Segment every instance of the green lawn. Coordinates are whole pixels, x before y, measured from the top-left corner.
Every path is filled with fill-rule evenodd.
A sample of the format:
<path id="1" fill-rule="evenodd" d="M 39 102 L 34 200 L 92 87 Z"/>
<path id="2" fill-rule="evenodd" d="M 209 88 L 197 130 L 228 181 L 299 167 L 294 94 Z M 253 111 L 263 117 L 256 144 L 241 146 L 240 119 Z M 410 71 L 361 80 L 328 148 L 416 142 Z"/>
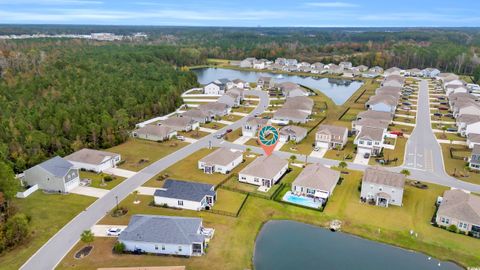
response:
<path id="1" fill-rule="evenodd" d="M 395 149 L 393 150 L 384 148 L 383 153 L 383 158 L 387 160 L 394 160 L 396 157 L 398 161 L 383 165 L 386 166 L 399 166 L 403 164 L 404 160 L 405 149 L 407 140 L 405 137 L 400 137 L 396 139 Z M 375 161 L 375 157 L 371 157 L 369 161 L 370 166 L 371 165 L 378 165 L 379 163 Z"/>
<path id="2" fill-rule="evenodd" d="M 198 151 L 193 153 L 184 159 L 176 163 L 158 174 L 161 175 L 168 175 L 169 178 L 192 181 L 197 182 L 207 183 L 211 184 L 216 185 L 225 179 L 229 177 L 230 174 L 236 173 L 246 166 L 253 159 L 249 158 L 246 158 L 245 161 L 238 166 L 228 175 L 218 173 L 210 174 L 205 174 L 202 170 L 198 169 L 198 160 L 199 160 L 212 152 L 217 149 L 211 149 L 203 148 Z M 156 175 L 155 177 L 146 182 L 143 186 L 158 187 L 163 186 L 163 181 L 158 178 Z"/>
<path id="3" fill-rule="evenodd" d="M 404 123 L 415 124 L 416 122 L 415 118 L 399 117 L 398 116 L 394 118 L 393 121 L 404 122 Z"/>
<path id="4" fill-rule="evenodd" d="M 24 213 L 31 217 L 31 227 L 33 231 L 31 238 L 24 244 L 8 252 L 0 257 L 0 269 L 17 269 L 45 243 L 68 222 L 97 199 L 95 198 L 73 194 L 63 195 L 52 194 L 48 195 L 40 191 L 37 191 L 25 199 L 15 199 L 13 203 L 18 207 L 19 211 Z"/>
<path id="5" fill-rule="evenodd" d="M 248 140 L 244 145 L 248 145 L 258 147 L 260 147 L 260 143 L 258 142 L 257 138 L 252 138 Z"/>
<path id="6" fill-rule="evenodd" d="M 231 142 L 232 142 L 241 137 L 242 135 L 241 127 L 229 133 L 224 136 L 224 140 Z"/>
<path id="7" fill-rule="evenodd" d="M 466 167 L 468 162 L 465 160 L 454 158 L 450 155 L 450 148 L 452 148 L 454 156 L 461 158 L 469 158 L 472 151 L 465 146 L 455 145 L 451 146 L 448 144 L 440 144 L 442 149 L 443 158 L 446 172 L 451 175 L 463 181 L 471 182 L 476 184 L 480 184 L 480 173 L 477 171 L 469 171 Z"/>
<path id="8" fill-rule="evenodd" d="M 435 135 L 437 138 L 438 139 L 446 140 L 461 141 L 466 141 L 466 138 L 461 136 L 457 133 L 450 133 L 436 132 Z"/>
<path id="9" fill-rule="evenodd" d="M 290 141 L 286 143 L 282 146 L 280 150 L 297 154 L 302 154 L 309 155 L 313 150 L 313 146 L 312 146 L 315 142 L 315 136 L 316 132 L 312 130 L 301 142 L 297 143 Z"/>
<path id="10" fill-rule="evenodd" d="M 210 133 L 197 130 L 192 130 L 194 131 L 184 132 L 177 132 L 178 136 L 182 136 L 194 139 L 198 139 L 197 140 L 206 136 L 210 134 Z"/>
<path id="11" fill-rule="evenodd" d="M 109 190 L 113 188 L 122 182 L 125 178 L 117 176 L 110 176 L 112 177 L 112 181 L 107 182 L 105 181 L 102 185 L 102 179 L 108 174 L 99 173 L 101 174 L 93 173 L 95 172 L 80 171 L 80 176 L 82 179 L 86 178 L 91 180 L 90 188 L 91 187 L 100 188 Z"/>
<path id="12" fill-rule="evenodd" d="M 240 207 L 246 196 L 247 195 L 240 193 L 231 191 L 224 189 L 220 188 L 216 190 L 217 192 L 217 200 L 214 205 L 213 208 L 215 210 L 225 211 L 234 214 L 238 211 Z"/>
<path id="13" fill-rule="evenodd" d="M 255 109 L 254 107 L 246 107 L 242 106 L 238 108 L 234 108 L 233 107 L 232 112 L 249 113 Z"/>
<path id="14" fill-rule="evenodd" d="M 167 155 L 180 149 L 189 143 L 182 142 L 175 140 L 163 142 L 155 142 L 137 139 L 129 139 L 128 141 L 120 145 L 107 149 L 106 151 L 117 153 L 121 154 L 124 163 L 118 167 L 129 170 L 138 171 Z"/>
<path id="15" fill-rule="evenodd" d="M 202 124 L 202 127 L 206 128 L 215 129 L 217 130 L 222 128 L 226 126 L 226 125 L 221 123 L 215 122 L 210 122 L 208 123 Z"/>
<path id="16" fill-rule="evenodd" d="M 356 155 L 355 146 L 353 143 L 354 139 L 354 137 L 350 137 L 347 143 L 344 148 L 340 150 L 332 149 L 328 150 L 324 156 L 324 158 L 332 159 L 337 160 L 342 160 L 353 161 Z"/>
<path id="17" fill-rule="evenodd" d="M 58 267 L 61 269 L 94 269 L 100 267 L 114 267 L 137 265 L 141 266 L 186 265 L 188 269 L 252 269 L 252 259 L 256 235 L 264 222 L 274 219 L 283 219 L 294 220 L 320 226 L 327 226 L 330 220 L 339 218 L 343 222 L 342 231 L 373 240 L 384 242 L 406 248 L 421 251 L 442 260 L 455 260 L 465 265 L 476 266 L 480 264 L 480 255 L 478 251 L 478 240 L 430 226 L 429 222 L 434 212 L 434 203 L 438 195 L 442 194 L 445 188 L 431 184 L 426 191 L 406 185 L 403 207 L 381 208 L 360 203 L 358 187 L 362 173 L 349 171 L 341 185 L 337 186 L 324 212 L 307 209 L 270 200 L 249 196 L 239 218 L 234 218 L 211 213 L 153 207 L 148 205 L 152 198 L 145 196 L 138 205 L 134 205 L 132 195 L 121 203 L 130 209 L 126 216 L 115 218 L 107 215 L 100 224 L 127 224 L 131 215 L 139 213 L 146 214 L 202 217 L 206 227 L 213 227 L 216 231 L 206 255 L 200 257 L 184 258 L 169 256 L 114 255 L 111 250 L 115 240 L 108 238 L 97 238 L 93 244 L 95 247 L 91 255 L 81 260 L 75 260 L 72 254 L 84 245 L 79 243 L 65 258 Z M 417 238 L 410 236 L 410 229 L 419 234 Z"/>
<path id="18" fill-rule="evenodd" d="M 404 133 L 405 134 L 411 134 L 414 128 L 413 126 L 402 125 L 398 124 L 394 124 L 390 125 L 388 130 L 393 131 L 400 131 Z"/>
<path id="19" fill-rule="evenodd" d="M 362 109 L 349 108 L 348 110 L 339 120 L 351 122 L 351 121 L 355 120 L 358 114 L 359 113 L 366 110 Z"/>
<path id="20" fill-rule="evenodd" d="M 243 118 L 243 116 L 236 115 L 230 114 L 231 115 L 227 115 L 221 118 L 221 120 L 229 121 L 231 122 L 235 122 Z"/>

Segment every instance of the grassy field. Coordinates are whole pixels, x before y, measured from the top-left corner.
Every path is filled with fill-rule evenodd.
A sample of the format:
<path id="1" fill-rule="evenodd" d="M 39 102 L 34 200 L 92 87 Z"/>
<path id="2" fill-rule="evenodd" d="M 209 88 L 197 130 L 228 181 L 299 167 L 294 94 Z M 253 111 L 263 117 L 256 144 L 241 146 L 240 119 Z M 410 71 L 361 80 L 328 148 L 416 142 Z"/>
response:
<path id="1" fill-rule="evenodd" d="M 202 127 L 213 129 L 216 129 L 217 130 L 222 128 L 226 126 L 226 125 L 221 123 L 215 122 L 210 122 L 208 123 L 202 124 Z"/>
<path id="2" fill-rule="evenodd" d="M 352 161 L 355 157 L 355 145 L 353 144 L 354 138 L 355 137 L 352 137 L 348 138 L 348 141 L 344 148 L 340 150 L 332 149 L 328 150 L 324 156 L 324 158 L 332 159 L 337 160 L 343 160 Z"/>
<path id="3" fill-rule="evenodd" d="M 223 117 L 222 118 L 221 120 L 229 121 L 231 122 L 235 122 L 243 118 L 243 116 L 236 115 L 230 114 L 231 115 L 227 115 Z"/>
<path id="4" fill-rule="evenodd" d="M 133 139 L 129 139 L 128 141 L 120 145 L 107 149 L 107 151 L 121 154 L 124 163 L 118 167 L 129 170 L 138 171 L 167 155 L 178 150 L 183 147 L 187 145 L 188 143 L 178 141 L 154 142 L 145 140 Z"/>
<path id="5" fill-rule="evenodd" d="M 246 107 L 242 106 L 238 108 L 234 108 L 233 107 L 232 112 L 249 113 L 255 109 L 254 107 Z"/>
<path id="6" fill-rule="evenodd" d="M 295 143 L 291 141 L 288 142 L 283 145 L 280 150 L 297 154 L 302 154 L 309 155 L 313 150 L 313 146 L 312 146 L 315 142 L 315 137 L 316 133 L 317 132 L 313 131 L 308 134 L 306 138 L 305 138 L 299 143 Z"/>
<path id="7" fill-rule="evenodd" d="M 472 151 L 465 146 L 453 145 L 451 146 L 447 144 L 440 144 L 442 149 L 443 158 L 446 172 L 451 175 L 463 181 L 471 182 L 476 184 L 480 184 L 480 173 L 477 171 L 469 171 L 466 167 L 468 162 L 465 160 L 454 158 L 450 155 L 450 148 L 452 148 L 454 156 L 466 158 L 470 157 L 471 152 Z"/>
<path id="8" fill-rule="evenodd" d="M 161 175 L 168 175 L 169 178 L 184 180 L 188 180 L 196 182 L 208 183 L 211 184 L 216 185 L 229 176 L 224 174 L 217 173 L 211 174 L 205 174 L 202 170 L 198 169 L 198 160 L 204 157 L 212 152 L 217 149 L 211 149 L 203 148 L 171 166 L 158 174 Z M 163 186 L 163 181 L 159 180 L 156 175 L 155 177 L 146 182 L 143 186 L 158 187 Z M 245 158 L 246 161 L 242 163 L 233 170 L 230 174 L 236 173 L 246 166 L 251 160 L 250 158 Z"/>
<path id="9" fill-rule="evenodd" d="M 366 238 L 420 251 L 441 259 L 455 260 L 465 265 L 479 265 L 478 240 L 465 236 L 448 232 L 430 225 L 429 222 L 434 212 L 434 203 L 437 196 L 442 194 L 445 188 L 432 184 L 425 191 L 406 185 L 403 207 L 381 208 L 360 203 L 358 187 L 362 173 L 349 171 L 342 184 L 338 186 L 323 213 L 278 202 L 249 196 L 239 218 L 227 217 L 211 213 L 169 209 L 149 206 L 148 202 L 152 199 L 147 197 L 138 205 L 133 205 L 133 196 L 129 196 L 122 204 L 128 207 L 129 211 L 126 216 L 115 218 L 107 215 L 100 224 L 127 224 L 131 215 L 136 213 L 161 215 L 194 216 L 203 217 L 205 227 L 212 227 L 216 229 L 215 236 L 212 240 L 206 255 L 201 257 L 183 258 L 168 256 L 152 256 L 116 255 L 110 252 L 115 240 L 108 238 L 97 238 L 93 244 L 95 247 L 91 255 L 81 260 L 75 260 L 72 253 L 84 245 L 79 244 L 68 254 L 59 266 L 60 269 L 94 269 L 98 267 L 113 267 L 137 265 L 145 266 L 174 265 L 186 265 L 188 269 L 241 269 L 252 268 L 252 259 L 256 235 L 264 222 L 274 219 L 283 219 L 294 220 L 320 226 L 327 226 L 331 219 L 343 220 L 342 231 Z M 419 234 L 417 238 L 409 235 L 410 229 Z"/>
<path id="10" fill-rule="evenodd" d="M 18 207 L 19 211 L 26 214 L 31 217 L 31 227 L 33 231 L 30 239 L 24 244 L 8 252 L 0 257 L 0 269 L 17 269 L 59 230 L 74 217 L 95 201 L 95 198 L 73 194 L 65 195 L 45 194 L 40 191 L 37 191 L 25 199 L 15 199 L 14 204 Z"/>
<path id="11" fill-rule="evenodd" d="M 241 137 L 242 135 L 241 127 L 229 133 L 224 136 L 224 140 L 231 142 L 232 142 Z"/>
<path id="12" fill-rule="evenodd" d="M 457 133 L 450 133 L 436 132 L 435 135 L 437 138 L 438 139 L 446 140 L 459 141 L 466 141 L 466 138 L 461 136 Z"/>
<path id="13" fill-rule="evenodd" d="M 234 214 L 238 211 L 240 207 L 246 196 L 247 195 L 240 193 L 231 191 L 224 189 L 220 188 L 216 190 L 217 192 L 217 200 L 213 208 L 215 210 L 225 211 Z"/>
<path id="14" fill-rule="evenodd" d="M 396 139 L 395 149 L 393 150 L 384 148 L 383 153 L 383 158 L 387 160 L 394 160 L 396 157 L 397 161 L 396 162 L 392 162 L 388 164 L 382 165 L 385 166 L 399 166 L 403 164 L 404 160 L 405 149 L 407 140 L 405 137 L 400 137 Z M 376 159 L 372 157 L 369 161 L 370 166 L 371 165 L 377 165 L 380 164 L 374 160 Z"/>
<path id="15" fill-rule="evenodd" d="M 110 176 L 112 177 L 112 181 L 107 182 L 105 181 L 102 185 L 102 180 L 107 174 L 100 173 L 100 174 L 92 172 L 82 171 L 80 173 L 80 178 L 82 179 L 87 178 L 91 180 L 90 188 L 91 187 L 100 188 L 109 190 L 113 188 L 122 182 L 125 178 L 117 176 Z"/>

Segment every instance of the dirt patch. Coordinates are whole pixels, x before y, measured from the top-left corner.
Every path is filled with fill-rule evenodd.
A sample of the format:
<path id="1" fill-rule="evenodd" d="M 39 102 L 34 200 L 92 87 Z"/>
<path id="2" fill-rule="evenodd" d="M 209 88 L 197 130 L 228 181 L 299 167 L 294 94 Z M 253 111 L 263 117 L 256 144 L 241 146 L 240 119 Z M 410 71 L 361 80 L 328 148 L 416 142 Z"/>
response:
<path id="1" fill-rule="evenodd" d="M 84 247 L 75 253 L 74 258 L 77 259 L 81 259 L 89 255 L 93 249 L 93 246 L 86 246 Z"/>

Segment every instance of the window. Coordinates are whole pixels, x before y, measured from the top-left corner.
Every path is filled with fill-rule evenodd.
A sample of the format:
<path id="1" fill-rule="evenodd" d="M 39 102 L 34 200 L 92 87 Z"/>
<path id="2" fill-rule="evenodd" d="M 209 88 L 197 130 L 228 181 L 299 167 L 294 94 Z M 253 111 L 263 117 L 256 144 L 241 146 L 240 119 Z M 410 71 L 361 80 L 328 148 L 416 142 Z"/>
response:
<path id="1" fill-rule="evenodd" d="M 179 252 L 183 251 L 182 250 L 182 246 L 179 246 L 178 249 Z"/>
<path id="2" fill-rule="evenodd" d="M 254 178 L 254 182 L 258 183 L 259 181 L 259 179 L 258 178 Z"/>
<path id="3" fill-rule="evenodd" d="M 371 146 L 373 144 L 371 143 L 373 142 L 369 141 L 368 140 L 367 145 Z"/>
<path id="4" fill-rule="evenodd" d="M 445 218 L 443 216 L 441 219 L 442 224 L 443 223 L 445 223 Z"/>
<path id="5" fill-rule="evenodd" d="M 160 249 L 165 250 L 166 249 L 164 244 L 163 246 L 162 244 L 162 248 Z"/>
<path id="6" fill-rule="evenodd" d="M 178 204 L 179 206 L 183 206 L 183 201 L 182 200 L 178 200 Z"/>
<path id="7" fill-rule="evenodd" d="M 158 250 L 158 246 L 156 244 L 155 246 L 155 250 Z"/>

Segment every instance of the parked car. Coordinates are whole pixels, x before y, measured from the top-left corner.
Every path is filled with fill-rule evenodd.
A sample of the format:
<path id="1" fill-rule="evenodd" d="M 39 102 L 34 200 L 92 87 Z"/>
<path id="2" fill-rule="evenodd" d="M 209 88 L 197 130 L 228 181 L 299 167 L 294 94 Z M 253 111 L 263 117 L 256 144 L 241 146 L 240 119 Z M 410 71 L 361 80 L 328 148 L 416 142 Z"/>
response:
<path id="1" fill-rule="evenodd" d="M 459 129 L 455 127 L 454 127 L 447 128 L 447 131 L 452 132 L 457 132 L 458 130 Z"/>
<path id="2" fill-rule="evenodd" d="M 448 110 L 448 108 L 446 107 L 440 107 L 437 109 L 442 110 Z"/>
<path id="3" fill-rule="evenodd" d="M 364 158 L 366 159 L 370 158 L 370 153 L 366 152 L 368 153 L 364 153 Z"/>
<path id="4" fill-rule="evenodd" d="M 271 117 L 269 116 L 265 116 L 261 118 L 265 119 L 271 119 Z"/>
<path id="5" fill-rule="evenodd" d="M 113 228 L 109 228 L 107 231 L 107 235 L 110 236 L 119 236 L 122 230 L 123 229 L 121 229 L 117 227 L 111 227 Z"/>
<path id="6" fill-rule="evenodd" d="M 183 136 L 177 136 L 177 139 L 181 141 L 184 141 L 185 139 L 185 137 Z"/>
<path id="7" fill-rule="evenodd" d="M 413 105 L 409 102 L 403 102 L 402 105 L 407 105 L 408 106 Z"/>
<path id="8" fill-rule="evenodd" d="M 228 129 L 227 128 L 226 133 L 229 133 L 233 131 L 232 129 Z"/>
<path id="9" fill-rule="evenodd" d="M 220 139 L 224 137 L 226 133 L 227 132 L 222 132 L 224 133 L 220 133 L 216 135 L 215 134 L 215 138 Z"/>
<path id="10" fill-rule="evenodd" d="M 434 113 L 434 116 L 438 117 L 442 117 L 443 114 L 439 113 Z"/>
<path id="11" fill-rule="evenodd" d="M 399 136 L 400 137 L 404 136 L 403 135 L 403 132 L 399 131 L 391 131 L 388 133 Z"/>

